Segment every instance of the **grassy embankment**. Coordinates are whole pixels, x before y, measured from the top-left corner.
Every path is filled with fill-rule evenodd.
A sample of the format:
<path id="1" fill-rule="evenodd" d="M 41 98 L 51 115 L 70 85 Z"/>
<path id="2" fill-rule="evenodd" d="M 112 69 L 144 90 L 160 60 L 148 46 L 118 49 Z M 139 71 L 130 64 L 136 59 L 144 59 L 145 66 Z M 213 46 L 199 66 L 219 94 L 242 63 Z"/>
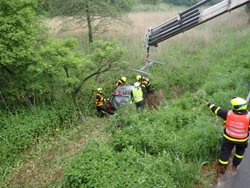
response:
<path id="1" fill-rule="evenodd" d="M 5 144 L 1 144 L 1 165 L 1 174 L 2 186 L 16 187 L 20 186 L 39 187 L 54 186 L 76 187 L 80 185 L 102 187 L 162 187 L 192 187 L 196 185 L 208 186 L 207 175 L 200 172 L 201 167 L 204 162 L 209 162 L 216 157 L 222 128 L 214 125 L 222 123 L 206 110 L 204 106 L 206 100 L 217 103 L 226 109 L 231 96 L 238 95 L 243 97 L 247 92 L 247 81 L 249 77 L 249 56 L 250 42 L 249 29 L 246 25 L 244 14 L 236 12 L 230 15 L 224 16 L 205 25 L 163 43 L 158 48 L 152 50 L 152 57 L 167 64 L 163 66 L 156 66 L 152 68 L 152 79 L 155 86 L 164 90 L 167 99 L 164 106 L 156 111 L 145 112 L 141 114 L 134 113 L 134 108 L 128 107 L 121 110 L 122 116 L 115 116 L 103 124 L 98 120 L 92 119 L 81 125 L 70 129 L 59 128 L 59 124 L 69 126 L 64 115 L 57 116 L 58 109 L 54 114 L 47 108 L 45 115 L 40 111 L 36 114 L 30 113 L 23 115 L 3 115 L 1 119 L 4 120 L 5 129 L 1 132 L 1 139 L 5 138 Z M 134 28 L 126 32 L 120 32 L 116 36 L 127 50 L 126 59 L 131 62 L 131 66 L 142 66 L 144 50 L 142 44 L 144 31 L 150 24 L 155 25 L 161 22 L 159 17 L 161 14 L 163 22 L 166 13 L 134 13 L 129 15 L 134 21 Z M 132 81 L 136 74 L 124 71 Z M 15 169 L 9 176 L 8 173 L 13 165 Z M 47 131 L 49 126 L 53 131 Z M 60 117 L 64 117 L 61 124 Z M 22 160 L 15 160 L 21 156 Z M 35 121 L 30 121 L 32 116 Z"/>

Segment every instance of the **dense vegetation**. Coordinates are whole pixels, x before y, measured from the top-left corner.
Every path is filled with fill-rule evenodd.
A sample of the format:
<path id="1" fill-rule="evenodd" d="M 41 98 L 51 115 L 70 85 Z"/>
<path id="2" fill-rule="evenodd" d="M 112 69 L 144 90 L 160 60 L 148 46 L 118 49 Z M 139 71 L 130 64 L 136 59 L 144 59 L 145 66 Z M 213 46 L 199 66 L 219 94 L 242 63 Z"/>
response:
<path id="1" fill-rule="evenodd" d="M 134 106 L 128 106 L 119 110 L 116 115 L 101 122 L 95 118 L 95 111 L 93 103 L 93 93 L 97 87 L 103 87 L 108 95 L 116 80 L 121 75 L 126 75 L 132 84 L 136 74 L 129 71 L 128 66 L 140 65 L 140 55 L 144 53 L 144 49 L 140 48 L 142 35 L 139 31 L 134 37 L 124 36 L 122 31 L 115 41 L 111 33 L 107 33 L 97 39 L 113 39 L 108 41 L 102 40 L 94 40 L 89 46 L 86 32 L 81 37 L 72 35 L 68 39 L 51 36 L 42 24 L 46 12 L 50 10 L 45 1 L 23 0 L 2 0 L 0 4 L 0 81 L 1 85 L 0 94 L 0 187 L 26 186 L 31 187 L 43 186 L 58 187 L 136 187 L 191 187 L 195 185 L 208 186 L 209 174 L 201 173 L 203 163 L 211 163 L 217 156 L 222 128 L 208 111 L 205 106 L 206 101 L 214 102 L 225 108 L 230 107 L 228 102 L 232 96 L 237 95 L 244 97 L 247 93 L 247 82 L 250 74 L 249 55 L 250 43 L 249 26 L 236 20 L 229 25 L 225 24 L 215 26 L 209 25 L 201 27 L 195 31 L 207 32 L 203 35 L 189 33 L 167 44 L 163 44 L 156 50 L 152 50 L 152 55 L 167 64 L 161 67 L 156 66 L 151 69 L 154 87 L 162 89 L 166 97 L 163 106 L 155 110 L 136 113 Z M 55 179 L 49 179 L 41 183 L 33 176 L 37 182 L 20 178 L 21 174 L 29 173 L 30 169 L 22 171 L 29 160 L 36 159 L 41 162 L 49 148 L 50 156 L 47 160 L 55 163 L 63 169 L 59 176 L 55 173 Z M 57 145 L 55 141 L 60 135 L 62 143 L 72 145 L 80 143 L 76 150 L 65 152 L 62 145 Z M 126 4 L 125 11 L 132 10 L 132 3 Z M 53 160 L 53 156 L 59 149 L 62 157 L 58 156 Z M 238 11 L 237 15 L 244 17 L 243 13 Z M 104 137 L 100 140 L 99 133 Z M 121 1 L 114 1 L 120 5 Z M 89 141 L 84 142 L 82 138 Z"/>
<path id="2" fill-rule="evenodd" d="M 197 79 L 202 79 L 200 87 L 193 92 L 188 92 L 183 96 L 162 108 L 156 111 L 145 112 L 145 114 L 131 113 L 132 109 L 122 109 L 121 116 L 115 116 L 111 121 L 106 131 L 113 136 L 109 141 L 94 141 L 87 145 L 71 162 L 70 167 L 65 174 L 64 183 L 64 187 L 77 187 L 81 185 L 99 187 L 107 186 L 116 187 L 132 187 L 136 186 L 143 187 L 192 187 L 196 184 L 206 187 L 209 185 L 205 178 L 208 174 L 202 174 L 201 171 L 202 164 L 208 163 L 212 165 L 212 161 L 217 155 L 222 130 L 222 126 L 213 126 L 218 124 L 217 121 L 212 121 L 210 115 L 205 110 L 205 101 L 210 99 L 226 108 L 228 107 L 228 101 L 232 95 L 241 95 L 248 92 L 246 83 L 249 78 L 249 63 L 250 35 L 248 34 L 244 41 L 238 42 L 237 46 L 240 45 L 240 49 L 230 51 L 216 61 L 220 63 L 211 63 L 205 80 L 200 73 Z M 240 78 L 236 76 L 240 74 Z"/>

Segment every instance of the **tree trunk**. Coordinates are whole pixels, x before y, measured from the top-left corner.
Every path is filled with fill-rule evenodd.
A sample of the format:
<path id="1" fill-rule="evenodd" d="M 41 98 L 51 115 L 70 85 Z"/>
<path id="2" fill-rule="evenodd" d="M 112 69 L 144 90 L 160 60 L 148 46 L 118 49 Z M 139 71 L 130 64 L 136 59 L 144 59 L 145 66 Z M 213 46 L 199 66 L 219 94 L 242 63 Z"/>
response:
<path id="1" fill-rule="evenodd" d="M 248 14 L 248 24 L 250 24 L 250 2 L 248 5 L 247 3 L 246 10 Z"/>
<path id="2" fill-rule="evenodd" d="M 91 16 L 89 10 L 88 2 L 86 2 L 86 11 L 87 21 L 88 29 L 89 43 L 92 43 L 93 41 L 93 36 L 92 25 Z"/>
<path id="3" fill-rule="evenodd" d="M 76 105 L 77 103 L 77 92 L 73 91 L 72 91 L 71 95 L 73 104 L 76 106 L 78 105 Z"/>

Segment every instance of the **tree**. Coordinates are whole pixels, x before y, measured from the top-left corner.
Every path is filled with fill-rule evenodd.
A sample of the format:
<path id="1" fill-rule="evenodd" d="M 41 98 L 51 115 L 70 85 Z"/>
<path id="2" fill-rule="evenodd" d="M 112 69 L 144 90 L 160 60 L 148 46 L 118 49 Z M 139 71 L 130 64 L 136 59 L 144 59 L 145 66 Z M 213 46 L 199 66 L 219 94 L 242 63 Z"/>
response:
<path id="1" fill-rule="evenodd" d="M 88 34 L 89 43 L 93 42 L 94 34 L 100 34 L 106 31 L 108 26 L 116 20 L 120 21 L 124 21 L 123 13 L 130 10 L 132 6 L 133 0 L 47 0 L 49 3 L 48 7 L 50 7 L 50 16 L 62 16 L 66 19 L 63 20 L 65 25 L 72 30 L 80 28 L 87 28 Z"/>
<path id="2" fill-rule="evenodd" d="M 40 72 L 40 76 L 44 77 L 44 82 L 51 86 L 48 91 L 54 91 L 56 90 L 70 95 L 74 104 L 77 105 L 77 98 L 81 90 L 89 79 L 100 76 L 102 74 L 112 71 L 117 71 L 123 68 L 127 65 L 125 63 L 121 63 L 121 59 L 123 54 L 123 50 L 121 49 L 113 42 L 96 41 L 91 44 L 91 48 L 88 53 L 83 55 L 79 52 L 78 47 L 76 40 L 70 39 L 64 40 L 60 40 L 57 39 L 53 40 L 48 40 L 48 44 L 44 46 L 41 50 L 40 54 L 42 61 L 40 61 L 39 66 L 34 67 L 34 72 Z M 53 89 L 54 86 L 57 89 Z"/>
<path id="3" fill-rule="evenodd" d="M 249 2 L 246 6 L 246 10 L 248 14 L 248 22 L 250 25 L 250 4 Z"/>
<path id="4" fill-rule="evenodd" d="M 36 63 L 36 52 L 35 50 L 38 39 L 37 34 L 39 31 L 39 22 L 36 15 L 36 9 L 37 5 L 36 1 L 32 0 L 1 0 L 0 3 L 0 72 L 1 94 L 10 99 L 14 96 L 19 97 L 29 84 L 32 77 L 28 70 L 29 65 Z"/>
<path id="5" fill-rule="evenodd" d="M 47 99 L 56 100 L 60 95 L 60 99 L 66 96 L 62 94 L 68 94 L 76 106 L 77 98 L 81 90 L 89 79 L 100 76 L 103 73 L 118 69 L 125 65 L 120 63 L 123 52 L 114 42 L 95 41 L 87 53 L 83 54 L 80 51 L 76 41 L 71 39 L 63 40 L 47 38 L 46 32 L 42 33 L 37 14 L 37 10 L 43 12 L 43 8 L 40 10 L 34 0 L 25 0 L 21 1 L 17 0 L 2 0 L 0 3 L 0 73 L 1 71 L 0 81 L 1 85 L 0 94 L 2 104 L 7 103 L 26 102 L 33 104 L 40 99 L 43 101 Z"/>

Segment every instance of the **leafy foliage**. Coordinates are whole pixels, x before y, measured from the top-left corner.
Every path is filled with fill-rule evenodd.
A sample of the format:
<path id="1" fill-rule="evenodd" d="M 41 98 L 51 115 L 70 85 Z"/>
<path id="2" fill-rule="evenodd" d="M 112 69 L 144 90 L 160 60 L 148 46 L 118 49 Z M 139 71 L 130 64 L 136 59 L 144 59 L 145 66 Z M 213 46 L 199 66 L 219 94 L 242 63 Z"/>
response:
<path id="1" fill-rule="evenodd" d="M 30 81 L 34 78 L 30 73 L 28 69 L 29 65 L 36 63 L 36 46 L 38 37 L 37 36 L 39 28 L 38 21 L 35 11 L 36 5 L 36 1 L 27 0 L 21 1 L 14 0 L 10 1 L 6 0 L 2 0 L 0 3 L 0 52 L 1 56 L 0 67 L 1 75 L 0 79 L 2 92 L 6 93 L 6 94 L 11 96 L 14 92 L 16 95 L 18 91 L 23 90 L 21 91 L 29 90 L 27 86 L 28 86 Z"/>

